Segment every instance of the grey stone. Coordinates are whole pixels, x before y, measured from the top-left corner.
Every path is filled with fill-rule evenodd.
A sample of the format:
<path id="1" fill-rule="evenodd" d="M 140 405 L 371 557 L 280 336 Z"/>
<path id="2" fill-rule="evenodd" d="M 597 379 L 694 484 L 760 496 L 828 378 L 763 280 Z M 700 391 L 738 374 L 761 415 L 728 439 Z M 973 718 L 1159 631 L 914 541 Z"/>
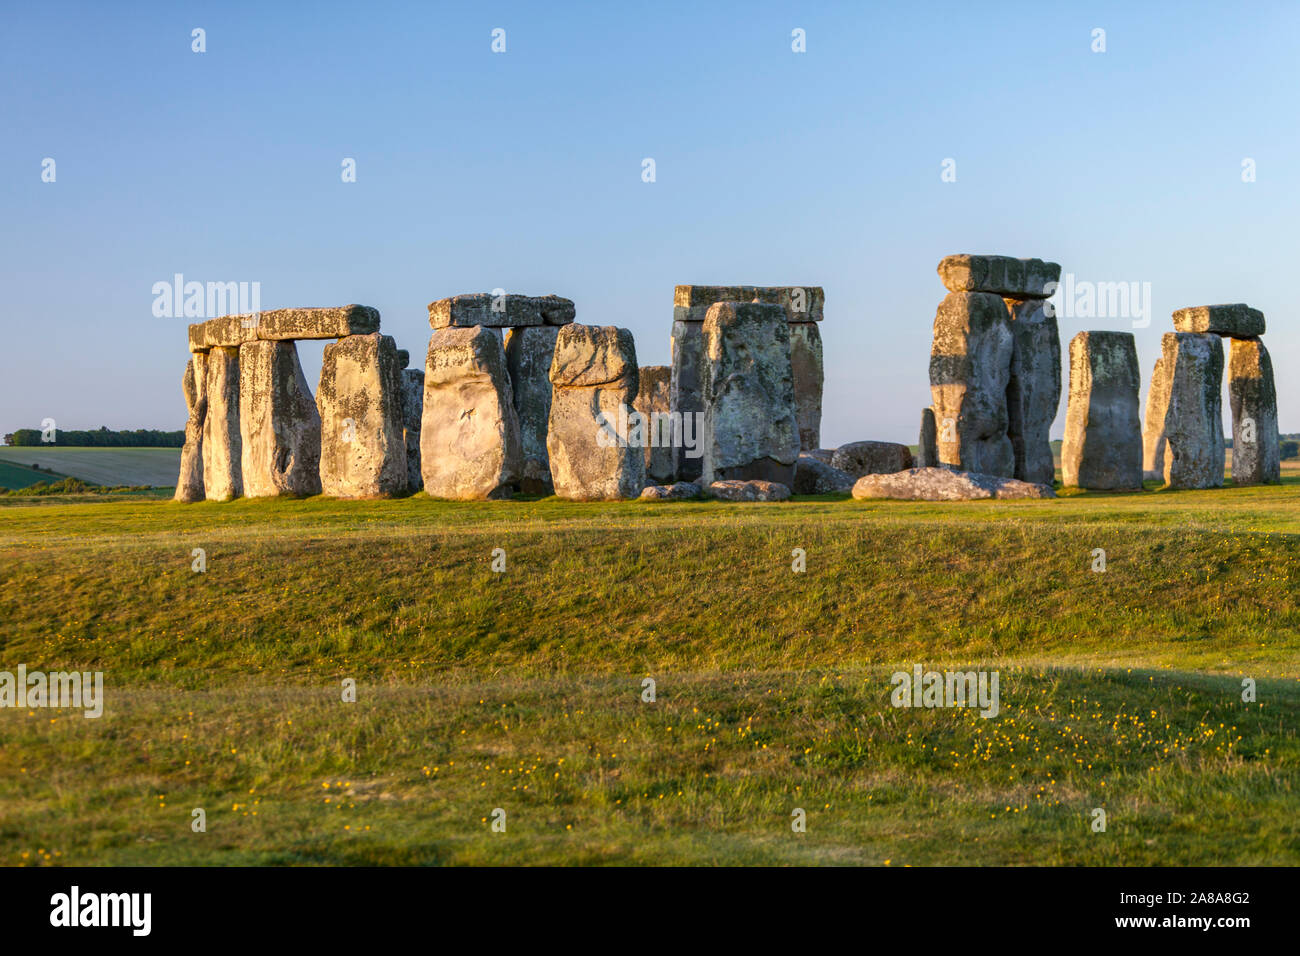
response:
<path id="1" fill-rule="evenodd" d="M 703 382 L 704 350 L 703 322 L 674 320 L 671 338 L 670 409 L 681 416 L 683 431 L 697 439 L 701 437 L 704 408 Z M 694 479 L 702 476 L 703 464 L 702 455 L 691 456 L 683 441 L 675 450 L 675 471 L 678 479 Z"/>
<path id="2" fill-rule="evenodd" d="M 652 484 L 645 487 L 639 497 L 645 500 L 684 500 L 702 497 L 703 489 L 699 484 L 687 482 L 678 482 L 668 485 L 660 485 Z"/>
<path id="3" fill-rule="evenodd" d="M 377 333 L 348 336 L 325 347 L 316 399 L 321 421 L 320 475 L 323 494 L 341 498 L 366 498 L 395 496 L 406 492 L 409 486 L 402 421 L 402 375 L 393 338 Z"/>
<path id="4" fill-rule="evenodd" d="M 1233 425 L 1232 472 L 1234 485 L 1277 483 L 1281 480 L 1277 407 L 1273 368 L 1267 350 L 1258 338 L 1246 339 L 1230 339 L 1228 385 Z"/>
<path id="5" fill-rule="evenodd" d="M 239 377 L 242 484 L 245 497 L 264 497 L 282 495 L 306 496 L 320 494 L 322 489 L 320 477 L 321 425 L 317 408 L 299 361 L 295 344 L 291 341 L 260 341 L 243 344 L 239 350 Z"/>
<path id="6" fill-rule="evenodd" d="M 983 292 L 1016 299 L 1045 298 L 1051 296 L 1060 277 L 1060 265 L 1034 258 L 1023 259 L 1001 256 L 964 254 L 947 256 L 939 263 L 938 272 L 945 287 L 952 292 Z"/>
<path id="7" fill-rule="evenodd" d="M 1007 396 L 1008 416 L 1008 436 L 1011 440 L 1014 460 L 1014 477 L 1028 482 L 1051 485 L 1055 475 L 1055 466 L 1050 441 L 1050 430 L 1057 413 L 1061 394 L 1061 345 L 1056 319 L 1042 299 L 1007 299 L 1013 343 Z"/>
<path id="8" fill-rule="evenodd" d="M 984 292 L 950 292 L 937 308 L 929 372 L 937 434 L 938 462 L 954 469 L 1008 477 L 1014 474 L 1014 453 L 1008 433 L 1007 391 L 1013 343 L 1009 311 L 1001 296 Z"/>
<path id="9" fill-rule="evenodd" d="M 721 302 L 757 302 L 780 305 L 785 310 L 788 321 L 792 323 L 821 322 L 824 316 L 824 288 L 814 286 L 793 286 L 777 287 L 678 285 L 674 291 L 674 320 L 702 323 L 710 307 Z"/>
<path id="10" fill-rule="evenodd" d="M 933 408 L 927 407 L 922 410 L 918 444 L 918 450 L 914 464 L 920 468 L 937 467 L 939 463 L 937 445 L 937 435 L 935 417 Z"/>
<path id="11" fill-rule="evenodd" d="M 824 448 L 813 448 L 815 449 L 803 450 L 800 453 L 800 457 L 810 457 L 830 466 L 832 462 L 836 449 Z"/>
<path id="12" fill-rule="evenodd" d="M 797 422 L 801 446 L 805 450 L 820 446 L 820 431 L 824 378 L 823 346 L 818 325 L 812 321 L 789 324 L 791 360 Z"/>
<path id="13" fill-rule="evenodd" d="M 645 484 L 645 461 L 643 449 L 629 442 L 623 423 L 628 422 L 637 395 L 639 376 L 632 334 L 626 329 L 569 324 L 562 327 L 556 342 L 550 377 L 553 388 L 546 444 L 556 496 L 572 500 L 602 500 L 638 498 Z"/>
<path id="14" fill-rule="evenodd" d="M 1240 303 L 1191 307 L 1178 310 L 1173 313 L 1173 322 L 1176 332 L 1197 333 L 1210 333 L 1225 336 L 1244 338 L 1262 336 L 1265 331 L 1265 317 L 1261 311 Z"/>
<path id="15" fill-rule="evenodd" d="M 1183 333 L 1165 333 L 1162 339 L 1162 359 L 1171 385 L 1164 427 L 1166 442 L 1164 473 L 1166 487 L 1173 489 L 1218 488 L 1224 481 L 1225 450 L 1222 422 L 1222 381 L 1224 361 L 1221 339 L 1215 334 Z"/>
<path id="16" fill-rule="evenodd" d="M 916 468 L 897 473 L 867 475 L 857 480 L 852 489 L 854 499 L 886 498 L 910 500 L 939 501 L 982 499 L 1055 498 L 1055 493 L 1051 486 L 1026 482 L 1015 479 L 969 472 L 960 472 L 945 468 Z"/>
<path id="17" fill-rule="evenodd" d="M 703 372 L 704 411 L 702 483 L 708 485 L 720 480 L 764 480 L 791 486 L 800 445 L 790 358 L 789 327 L 783 307 L 768 304 L 723 302 L 710 307 L 703 329 L 706 345 Z"/>
<path id="18" fill-rule="evenodd" d="M 560 326 L 546 325 L 511 329 L 506 334 L 504 346 L 514 405 L 519 422 L 522 454 L 520 490 L 529 495 L 548 495 L 554 492 L 546 443 L 552 395 L 552 386 L 549 376 Z"/>
<path id="19" fill-rule="evenodd" d="M 205 500 L 204 469 L 202 450 L 202 439 L 207 410 L 207 399 L 205 395 L 207 352 L 200 352 L 192 355 L 187 364 L 183 379 L 183 388 L 188 414 L 185 430 L 185 441 L 181 454 L 180 469 L 174 499 L 182 503 Z"/>
<path id="20" fill-rule="evenodd" d="M 1071 341 L 1069 350 L 1070 372 L 1066 427 L 1062 451 L 1063 482 L 1066 486 L 1103 490 L 1138 489 L 1142 487 L 1142 430 L 1138 415 L 1140 379 L 1134 336 L 1130 333 L 1107 331 L 1079 332 Z"/>
<path id="21" fill-rule="evenodd" d="M 508 294 L 477 293 L 453 296 L 430 303 L 428 307 L 429 322 L 432 328 L 481 326 L 498 328 L 535 326 L 543 324 L 562 325 L 574 322 L 575 308 L 573 301 L 555 295 L 539 296 Z"/>
<path id="22" fill-rule="evenodd" d="M 208 400 L 202 435 L 203 476 L 205 493 L 207 500 L 225 501 L 242 496 L 241 437 L 239 418 L 239 364 L 237 348 L 216 347 L 207 352 L 204 394 Z"/>
<path id="23" fill-rule="evenodd" d="M 343 307 L 283 309 L 216 318 L 189 326 L 189 347 L 192 352 L 219 347 L 234 347 L 257 340 L 268 341 L 339 338 L 376 332 L 380 326 L 380 314 L 375 308 L 352 304 Z"/>
<path id="24" fill-rule="evenodd" d="M 487 328 L 447 328 L 436 330 L 430 337 L 425 371 L 421 437 L 421 466 L 425 492 L 433 497 L 464 500 L 507 498 L 520 480 L 522 468 L 521 431 L 502 341 Z"/>
<path id="25" fill-rule="evenodd" d="M 775 502 L 788 500 L 792 494 L 790 488 L 783 483 L 757 479 L 745 480 L 736 480 L 729 479 L 714 481 L 707 486 L 707 496 L 717 499 L 736 502 Z"/>
<path id="26" fill-rule="evenodd" d="M 423 488 L 421 449 L 421 435 L 423 414 L 424 370 L 404 368 L 402 372 L 401 385 L 403 434 L 406 451 L 408 483 L 409 488 L 413 493 Z"/>
<path id="27" fill-rule="evenodd" d="M 855 480 L 867 474 L 892 473 L 907 470 L 913 467 L 913 457 L 908 446 L 897 443 L 877 441 L 857 441 L 840 446 L 833 455 L 831 464 Z"/>
<path id="28" fill-rule="evenodd" d="M 805 453 L 801 453 L 797 459 L 794 480 L 792 488 L 793 493 L 802 495 L 821 494 L 846 493 L 850 491 L 855 480 L 853 476 L 844 471 Z"/>
<path id="29" fill-rule="evenodd" d="M 674 429 L 670 403 L 670 390 L 671 368 L 667 366 L 639 366 L 639 383 L 635 407 L 643 419 L 645 465 L 647 480 L 664 484 L 670 484 L 675 476 L 675 450 L 673 446 Z"/>
<path id="30" fill-rule="evenodd" d="M 1157 359 L 1150 379 L 1143 423 L 1143 480 L 1163 481 L 1167 444 L 1165 429 L 1170 396 L 1171 378 L 1166 368 L 1163 354 Z"/>

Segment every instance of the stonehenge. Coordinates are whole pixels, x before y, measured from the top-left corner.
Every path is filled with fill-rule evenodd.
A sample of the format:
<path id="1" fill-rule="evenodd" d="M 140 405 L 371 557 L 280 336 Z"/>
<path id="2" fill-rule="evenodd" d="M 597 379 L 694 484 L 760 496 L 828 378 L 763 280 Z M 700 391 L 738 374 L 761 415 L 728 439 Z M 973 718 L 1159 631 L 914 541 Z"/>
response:
<path id="1" fill-rule="evenodd" d="M 505 333 L 504 352 L 514 408 L 519 422 L 522 457 L 519 479 L 521 491 L 530 494 L 549 495 L 553 489 L 546 442 L 552 392 L 549 374 L 556 342 L 561 326 L 550 324 L 512 328 Z"/>
<path id="2" fill-rule="evenodd" d="M 645 465 L 647 481 L 672 484 L 675 473 L 675 457 L 673 445 L 674 424 L 671 412 L 670 392 L 671 388 L 671 368 L 667 366 L 639 366 L 639 383 L 634 409 L 642 415 L 646 435 L 645 450 Z"/>
<path id="3" fill-rule="evenodd" d="M 890 474 L 868 474 L 857 480 L 852 488 L 852 497 L 856 499 L 870 499 L 887 498 L 907 500 L 940 501 L 989 499 L 1054 498 L 1055 493 L 1051 485 L 1026 482 L 1015 479 L 936 467 L 923 467 Z"/>
<path id="4" fill-rule="evenodd" d="M 202 434 L 203 480 L 205 497 L 211 500 L 224 501 L 242 496 L 242 444 L 239 420 L 239 374 L 238 347 L 216 346 L 206 353 L 206 371 L 204 389 L 207 405 Z"/>
<path id="5" fill-rule="evenodd" d="M 341 498 L 388 497 L 404 492 L 408 486 L 402 404 L 402 371 L 394 339 L 379 332 L 347 336 L 325 347 L 316 403 L 320 414 L 320 483 L 323 494 Z"/>
<path id="6" fill-rule="evenodd" d="M 1232 338 L 1230 342 L 1230 352 L 1228 364 L 1228 385 L 1233 427 L 1232 462 L 1232 476 L 1234 485 L 1279 483 L 1281 479 L 1276 397 L 1272 364 L 1267 350 L 1259 338 Z"/>
<path id="7" fill-rule="evenodd" d="M 1056 317 L 1044 300 L 1005 298 L 1010 315 L 1013 344 L 1007 393 L 1008 415 L 1008 432 L 1012 445 L 1015 478 L 1033 483 L 1050 485 L 1054 479 L 1055 467 L 1050 441 L 1050 429 L 1057 413 L 1062 388 L 1061 347 Z"/>
<path id="8" fill-rule="evenodd" d="M 322 489 L 320 475 L 321 419 L 300 365 L 294 341 L 258 340 L 239 346 L 239 424 L 241 436 L 241 469 L 244 497 L 263 497 L 283 494 L 304 496 L 320 494 Z"/>
<path id="9" fill-rule="evenodd" d="M 1063 483 L 1068 487 L 1104 490 L 1141 489 L 1143 447 L 1138 408 L 1140 378 L 1134 335 L 1125 332 L 1091 331 L 1078 333 L 1070 342 L 1069 353 L 1070 368 L 1067 415 L 1062 454 Z"/>
<path id="10" fill-rule="evenodd" d="M 422 461 L 420 444 L 423 413 L 424 370 L 405 368 L 402 370 L 401 387 L 402 421 L 406 454 L 409 489 L 413 492 L 423 489 Z"/>
<path id="11" fill-rule="evenodd" d="M 1168 382 L 1168 398 L 1164 410 L 1162 427 L 1165 445 L 1164 476 L 1168 488 L 1206 488 L 1222 486 L 1224 478 L 1225 456 L 1221 402 L 1223 355 L 1221 340 L 1215 334 L 1174 332 L 1165 334 L 1162 339 L 1162 359 Z"/>
<path id="12" fill-rule="evenodd" d="M 877 441 L 857 441 L 841 446 L 834 451 L 830 463 L 835 468 L 844 472 L 855 480 L 867 474 L 894 473 L 913 468 L 913 457 L 908 446 L 897 443 Z"/>
<path id="13" fill-rule="evenodd" d="M 185 431 L 185 439 L 181 454 L 180 468 L 174 500 L 182 502 L 204 501 L 205 495 L 202 448 L 202 438 L 206 415 L 207 401 L 204 393 L 206 362 L 205 353 L 196 353 L 188 360 L 183 378 L 183 391 L 188 413 Z"/>

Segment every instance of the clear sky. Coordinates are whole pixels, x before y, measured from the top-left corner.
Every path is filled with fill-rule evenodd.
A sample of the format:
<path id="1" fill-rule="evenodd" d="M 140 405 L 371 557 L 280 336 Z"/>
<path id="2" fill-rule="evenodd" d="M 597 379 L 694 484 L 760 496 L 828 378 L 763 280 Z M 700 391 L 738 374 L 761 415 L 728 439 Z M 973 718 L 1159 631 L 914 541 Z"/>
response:
<path id="1" fill-rule="evenodd" d="M 260 282 L 262 308 L 362 303 L 380 308 L 384 329 L 422 365 L 430 300 L 491 289 L 572 297 L 579 322 L 630 327 L 643 365 L 667 363 L 674 284 L 822 285 L 826 291 L 824 445 L 869 438 L 913 442 L 928 395 L 927 364 L 935 308 L 945 293 L 934 268 L 946 253 L 984 252 L 1054 259 L 1081 282 L 1150 282 L 1153 318 L 1136 332 L 1144 388 L 1175 307 L 1245 300 L 1267 314 L 1283 431 L 1300 430 L 1300 381 L 1293 379 L 1296 224 L 1300 219 L 1299 4 L 969 3 L 556 3 L 6 3 L 0 15 L 0 280 L 5 294 L 0 369 L 0 430 L 37 426 L 47 416 L 65 428 L 182 428 L 186 318 L 156 318 L 152 286 L 181 272 L 187 280 Z M 1062 346 L 1081 329 L 1132 329 L 1132 318 L 1061 317 Z M 313 384 L 322 344 L 301 347 Z M 192 29 L 206 30 L 206 53 L 192 52 Z M 344 158 L 356 160 L 356 183 L 341 182 Z M 492 52 L 493 29 L 505 29 L 506 52 Z M 655 159 L 655 182 L 642 181 L 643 159 Z M 792 51 L 793 30 L 805 31 L 806 53 Z M 41 181 L 45 158 L 55 160 L 55 182 Z M 956 182 L 943 182 L 944 160 L 955 160 Z M 1105 29 L 1105 52 L 1094 52 L 1094 29 Z M 1244 159 L 1254 160 L 1255 182 L 1243 182 Z"/>

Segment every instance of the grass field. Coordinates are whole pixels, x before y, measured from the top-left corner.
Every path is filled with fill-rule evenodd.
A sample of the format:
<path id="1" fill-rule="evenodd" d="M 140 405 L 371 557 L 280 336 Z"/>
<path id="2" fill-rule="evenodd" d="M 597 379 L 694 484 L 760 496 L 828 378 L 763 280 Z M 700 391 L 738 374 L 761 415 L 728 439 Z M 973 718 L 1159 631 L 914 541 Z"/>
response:
<path id="1" fill-rule="evenodd" d="M 57 481 L 65 477 L 62 473 L 53 473 L 49 471 L 39 470 L 5 460 L 0 459 L 0 489 L 20 489 L 29 487 L 43 481 L 48 482 Z"/>
<path id="2" fill-rule="evenodd" d="M 1282 487 L 1063 496 L 1060 500 L 936 504 L 805 499 L 782 504 L 493 502 L 266 500 L 185 506 L 143 499 L 0 508 L 0 670 L 103 670 L 107 702 L 99 720 L 52 709 L 0 709 L 0 863 L 433 863 L 1300 864 L 1300 481 Z M 990 720 L 969 709 L 892 708 L 890 674 L 912 667 L 998 670 L 1002 712 Z M 207 833 L 191 831 L 192 809 L 206 810 Z M 1106 832 L 1089 828 L 1095 807 L 1107 811 Z M 1245 677 L 1257 681 L 1258 701 L 1242 702 Z M 794 809 L 806 811 L 807 833 L 791 832 Z M 807 571 L 792 572 L 792 549 L 806 551 Z M 192 571 L 193 548 L 205 549 L 207 572 Z M 344 679 L 357 681 L 356 703 L 341 700 Z M 491 570 L 495 548 L 505 549 L 505 573 Z M 1106 550 L 1106 572 L 1091 571 L 1097 548 Z M 644 679 L 655 680 L 656 701 L 642 701 Z M 490 828 L 496 809 L 505 811 L 506 832 Z"/>
<path id="3" fill-rule="evenodd" d="M 59 473 L 81 479 L 88 483 L 109 486 L 151 485 L 161 487 L 175 487 L 179 468 L 180 448 L 143 448 L 0 446 L 0 487 L 21 488 L 51 477 L 46 470 L 33 479 L 28 481 L 16 474 L 11 477 L 8 469 L 36 464 Z M 11 483 L 22 479 L 22 484 Z"/>

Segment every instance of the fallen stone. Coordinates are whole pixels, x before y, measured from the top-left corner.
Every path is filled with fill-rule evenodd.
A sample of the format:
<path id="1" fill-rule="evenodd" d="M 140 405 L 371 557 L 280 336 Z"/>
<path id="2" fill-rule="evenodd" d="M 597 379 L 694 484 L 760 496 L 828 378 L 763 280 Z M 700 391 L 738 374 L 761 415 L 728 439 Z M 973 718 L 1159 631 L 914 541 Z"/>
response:
<path id="1" fill-rule="evenodd" d="M 799 495 L 846 493 L 852 489 L 855 477 L 846 472 L 807 454 L 800 454 L 797 460 L 792 492 Z"/>
<path id="2" fill-rule="evenodd" d="M 190 351 L 201 351 L 217 347 L 234 347 L 257 340 L 270 341 L 339 338 L 376 332 L 380 326 L 380 313 L 374 308 L 354 304 L 340 307 L 284 309 L 221 317 L 188 326 Z"/>
<path id="3" fill-rule="evenodd" d="M 918 467 L 937 467 L 939 463 L 937 447 L 937 435 L 935 417 L 933 408 L 927 407 L 922 410 L 918 444 L 918 452 L 914 464 Z"/>
<path id="4" fill-rule="evenodd" d="M 521 492 L 531 495 L 548 495 L 554 492 L 546 443 L 552 395 L 552 386 L 549 375 L 554 355 L 555 345 L 560 329 L 556 324 L 511 329 L 505 334 L 504 351 L 512 392 L 513 404 L 519 421 L 522 461 L 519 484 Z"/>
<path id="5" fill-rule="evenodd" d="M 1280 454 L 1274 374 L 1269 354 L 1260 339 L 1230 339 L 1228 383 L 1233 426 L 1232 473 L 1234 485 L 1279 483 L 1281 479 L 1280 468 Z"/>
<path id="6" fill-rule="evenodd" d="M 194 353 L 187 363 L 183 379 L 183 388 L 188 414 L 185 430 L 185 440 L 181 455 L 180 469 L 174 499 L 182 503 L 205 500 L 204 471 L 202 451 L 202 438 L 207 409 L 207 400 L 204 392 L 206 372 L 207 352 Z"/>
<path id="7" fill-rule="evenodd" d="M 789 323 L 791 365 L 795 400 L 795 409 L 801 449 L 811 449 L 820 446 L 820 431 L 824 378 L 823 348 L 818 324 L 812 322 Z"/>
<path id="8" fill-rule="evenodd" d="M 561 329 L 556 343 L 550 375 L 553 390 L 546 442 L 556 496 L 572 500 L 601 500 L 638 498 L 645 484 L 645 458 L 642 446 L 628 442 L 629 435 L 620 430 L 620 422 L 627 422 L 637 396 L 639 376 L 632 333 L 625 329 L 568 324 Z"/>
<path id="9" fill-rule="evenodd" d="M 1054 498 L 1055 494 L 1051 486 L 1026 482 L 1015 479 L 969 472 L 958 472 L 946 468 L 932 467 L 911 469 L 905 472 L 867 475 L 857 480 L 852 489 L 852 496 L 857 499 L 889 498 L 894 499 L 936 501 L 983 499 Z"/>
<path id="10" fill-rule="evenodd" d="M 322 489 L 320 476 L 321 423 L 317 407 L 300 364 L 295 344 L 291 341 L 258 341 L 244 344 L 239 350 L 240 376 L 239 380 L 242 484 L 245 497 L 264 497 L 282 495 L 308 496 L 320 494 Z"/>
<path id="11" fill-rule="evenodd" d="M 420 446 L 423 414 L 424 370 L 404 368 L 402 372 L 401 385 L 403 435 L 406 450 L 408 485 L 411 493 L 423 489 L 422 463 Z"/>
<path id="12" fill-rule="evenodd" d="M 348 336 L 325 347 L 316 400 L 321 421 L 320 477 L 323 494 L 340 498 L 365 498 L 394 496 L 406 492 L 409 486 L 402 421 L 402 378 L 393 338 L 377 333 Z"/>
<path id="13" fill-rule="evenodd" d="M 846 444 L 837 449 L 832 457 L 831 464 L 855 480 L 867 474 L 892 473 L 912 469 L 914 462 L 909 447 L 898 443 L 877 441 L 858 441 Z"/>
<path id="14" fill-rule="evenodd" d="M 204 393 L 207 400 L 202 436 L 203 476 L 205 495 L 208 500 L 227 501 L 242 495 L 241 434 L 239 419 L 239 372 L 238 348 L 214 347 L 207 354 Z"/>
<path id="15" fill-rule="evenodd" d="M 640 366 L 635 410 L 643 416 L 645 445 L 644 450 L 647 481 L 670 484 L 675 476 L 675 449 L 673 445 L 674 429 L 670 403 L 671 368 L 667 366 Z"/>
<path id="16" fill-rule="evenodd" d="M 800 449 L 790 357 L 789 328 L 782 307 L 768 304 L 723 302 L 710 307 L 703 329 L 706 343 L 703 388 L 705 397 L 702 484 L 729 479 L 771 481 L 790 487 L 794 479 L 794 466 Z"/>
<path id="17" fill-rule="evenodd" d="M 683 500 L 701 497 L 703 490 L 699 484 L 687 482 L 678 482 L 668 485 L 660 485 L 652 484 L 643 489 L 639 497 L 645 500 Z"/>
<path id="18" fill-rule="evenodd" d="M 1055 464 L 1050 442 L 1050 430 L 1057 413 L 1061 394 L 1061 345 L 1056 318 L 1040 299 L 1006 299 L 1011 318 L 1012 350 L 1007 396 L 1008 414 L 1008 436 L 1011 440 L 1014 462 L 1014 477 L 1028 482 L 1051 485 L 1055 475 Z"/>
<path id="19" fill-rule="evenodd" d="M 1265 317 L 1261 311 L 1240 303 L 1191 307 L 1178 310 L 1173 313 L 1173 322 L 1176 332 L 1197 333 L 1208 333 L 1239 338 L 1259 337 L 1265 333 Z"/>
<path id="20" fill-rule="evenodd" d="M 486 327 L 462 328 L 449 327 L 434 331 L 430 338 L 425 371 L 421 437 L 421 468 L 425 492 L 433 497 L 463 500 L 508 498 L 522 475 L 521 431 L 502 341 Z"/>
<path id="21" fill-rule="evenodd" d="M 771 502 L 788 500 L 792 494 L 790 489 L 786 484 L 764 480 L 718 480 L 708 484 L 707 493 L 709 497 L 736 502 Z"/>
<path id="22" fill-rule="evenodd" d="M 1162 360 L 1170 380 L 1170 391 L 1164 426 L 1166 441 L 1164 472 L 1166 487 L 1173 489 L 1196 489 L 1222 486 L 1224 478 L 1225 450 L 1222 426 L 1222 381 L 1224 361 L 1221 339 L 1215 334 L 1181 333 L 1165 333 L 1162 339 Z"/>
<path id="23" fill-rule="evenodd" d="M 832 462 L 836 449 L 824 448 L 813 448 L 815 449 L 803 450 L 800 453 L 800 457 L 810 457 L 830 466 Z"/>
<path id="24" fill-rule="evenodd" d="M 1070 342 L 1070 372 L 1066 427 L 1062 449 L 1063 482 L 1066 486 L 1103 490 L 1138 489 L 1142 488 L 1142 432 L 1138 414 L 1140 376 L 1134 337 L 1131 333 L 1104 331 L 1079 332 Z"/>
<path id="25" fill-rule="evenodd" d="M 1014 453 L 1008 433 L 1007 391 L 1013 345 L 1010 316 L 1001 296 L 985 292 L 950 292 L 937 308 L 929 372 L 937 434 L 938 463 L 960 470 L 1010 477 L 1014 474 Z"/>
<path id="26" fill-rule="evenodd" d="M 1018 299 L 1045 298 L 1052 296 L 1060 277 L 1060 265 L 1034 258 L 1020 259 L 1003 256 L 981 255 L 953 255 L 943 258 L 938 267 L 938 272 L 945 287 L 951 292 L 980 292 Z"/>

